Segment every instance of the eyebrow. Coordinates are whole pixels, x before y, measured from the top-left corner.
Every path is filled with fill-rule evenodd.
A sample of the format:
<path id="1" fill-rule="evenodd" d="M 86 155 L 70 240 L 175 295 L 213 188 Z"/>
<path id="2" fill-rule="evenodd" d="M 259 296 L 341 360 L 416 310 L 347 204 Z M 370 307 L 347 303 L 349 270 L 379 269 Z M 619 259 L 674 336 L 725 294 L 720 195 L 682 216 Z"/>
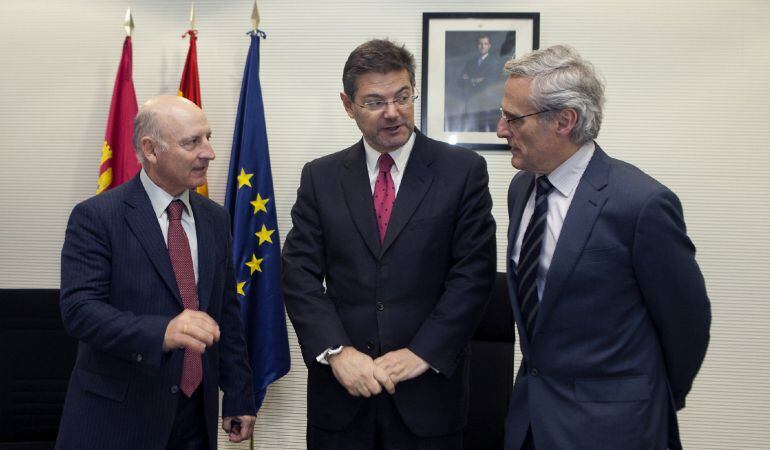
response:
<path id="1" fill-rule="evenodd" d="M 363 97 L 365 99 L 373 98 L 374 99 L 379 99 L 386 98 L 382 95 L 373 93 L 372 94 L 368 94 Z M 410 86 L 403 86 L 402 88 L 397 91 L 393 96 L 397 96 L 405 92 L 406 91 L 410 90 Z"/>

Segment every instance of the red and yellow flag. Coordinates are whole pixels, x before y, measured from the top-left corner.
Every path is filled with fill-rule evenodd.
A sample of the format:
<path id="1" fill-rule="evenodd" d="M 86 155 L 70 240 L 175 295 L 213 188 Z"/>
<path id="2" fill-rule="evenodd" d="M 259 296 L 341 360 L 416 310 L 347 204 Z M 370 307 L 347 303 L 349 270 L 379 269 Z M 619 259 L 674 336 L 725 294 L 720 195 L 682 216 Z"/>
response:
<path id="1" fill-rule="evenodd" d="M 178 95 L 188 99 L 193 102 L 198 106 L 202 108 L 202 104 L 199 78 L 197 52 L 197 30 L 191 29 L 186 32 L 182 37 L 190 36 L 190 43 L 179 88 Z M 197 193 L 208 197 L 208 192 L 207 183 L 196 188 Z"/>
<path id="2" fill-rule="evenodd" d="M 132 46 L 131 37 L 127 36 L 124 41 L 121 60 L 116 77 L 109 113 L 102 152 L 98 183 L 97 195 L 130 180 L 140 169 L 133 147 L 133 122 L 138 110 L 136 96 L 132 79 Z"/>

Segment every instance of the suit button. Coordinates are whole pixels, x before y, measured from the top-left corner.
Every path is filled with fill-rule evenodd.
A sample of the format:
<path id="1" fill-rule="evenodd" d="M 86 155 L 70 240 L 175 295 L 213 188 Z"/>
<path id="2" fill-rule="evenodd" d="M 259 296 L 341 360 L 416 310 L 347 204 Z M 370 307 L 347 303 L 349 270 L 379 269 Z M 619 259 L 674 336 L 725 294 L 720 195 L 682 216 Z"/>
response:
<path id="1" fill-rule="evenodd" d="M 369 340 L 366 344 L 366 346 L 367 350 L 371 351 L 374 350 L 375 347 L 374 342 L 370 341 Z"/>
<path id="2" fill-rule="evenodd" d="M 141 363 L 143 359 L 143 358 L 142 354 L 137 354 L 135 360 L 136 358 L 136 361 Z"/>
<path id="3" fill-rule="evenodd" d="M 538 369 L 534 368 L 532 370 L 531 368 L 530 374 L 531 376 L 536 377 L 540 374 L 539 373 Z"/>
<path id="4" fill-rule="evenodd" d="M 171 394 L 177 394 L 179 391 L 179 387 L 176 385 L 172 385 L 170 389 Z"/>
<path id="5" fill-rule="evenodd" d="M 377 302 L 377 306 L 376 306 L 378 311 L 383 311 L 385 308 L 384 304 L 381 302 Z"/>

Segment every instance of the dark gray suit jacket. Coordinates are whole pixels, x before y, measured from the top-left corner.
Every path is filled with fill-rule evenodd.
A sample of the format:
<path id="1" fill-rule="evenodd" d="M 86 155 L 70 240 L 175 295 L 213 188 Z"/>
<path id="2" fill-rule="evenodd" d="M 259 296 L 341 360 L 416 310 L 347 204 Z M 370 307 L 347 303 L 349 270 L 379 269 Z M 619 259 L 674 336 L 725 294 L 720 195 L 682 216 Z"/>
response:
<path id="1" fill-rule="evenodd" d="M 286 306 L 295 329 L 308 370 L 308 414 L 310 425 L 330 430 L 341 430 L 350 423 L 365 399 L 351 396 L 336 380 L 329 367 L 316 362 L 316 357 L 328 348 L 340 345 L 352 346 L 374 358 L 399 348 L 408 348 L 439 371 L 428 370 L 425 374 L 397 385 L 394 401 L 405 424 L 418 436 L 440 436 L 458 431 L 465 425 L 468 403 L 468 343 L 482 316 L 495 276 L 495 233 L 485 160 L 473 152 L 435 141 L 418 133 L 397 196 L 384 243 L 380 244 L 362 141 L 343 151 L 309 162 L 303 169 L 296 203 L 292 211 L 293 227 L 284 244 L 282 284 Z"/>

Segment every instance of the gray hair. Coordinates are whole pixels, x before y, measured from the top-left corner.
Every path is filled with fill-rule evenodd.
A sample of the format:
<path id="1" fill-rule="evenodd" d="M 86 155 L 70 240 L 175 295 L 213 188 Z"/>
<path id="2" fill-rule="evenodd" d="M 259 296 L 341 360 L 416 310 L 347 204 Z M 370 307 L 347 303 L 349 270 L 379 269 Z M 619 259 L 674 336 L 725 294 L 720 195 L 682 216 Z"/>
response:
<path id="1" fill-rule="evenodd" d="M 509 60 L 504 67 L 505 73 L 512 77 L 532 78 L 530 100 L 537 109 L 557 111 L 570 108 L 578 112 L 578 119 L 570 137 L 577 144 L 581 145 L 597 137 L 601 126 L 604 101 L 604 85 L 597 75 L 592 64 L 582 58 L 574 48 L 563 45 L 557 45 L 532 52 L 519 58 Z M 548 120 L 554 117 L 555 113 L 541 115 L 539 120 Z"/>
<path id="2" fill-rule="evenodd" d="M 140 163 L 144 163 L 144 157 L 141 146 L 141 142 L 144 137 L 149 137 L 159 144 L 161 151 L 165 151 L 168 147 L 162 138 L 162 134 L 161 118 L 156 109 L 143 106 L 139 111 L 134 121 L 133 145 L 136 153 L 137 159 Z"/>

